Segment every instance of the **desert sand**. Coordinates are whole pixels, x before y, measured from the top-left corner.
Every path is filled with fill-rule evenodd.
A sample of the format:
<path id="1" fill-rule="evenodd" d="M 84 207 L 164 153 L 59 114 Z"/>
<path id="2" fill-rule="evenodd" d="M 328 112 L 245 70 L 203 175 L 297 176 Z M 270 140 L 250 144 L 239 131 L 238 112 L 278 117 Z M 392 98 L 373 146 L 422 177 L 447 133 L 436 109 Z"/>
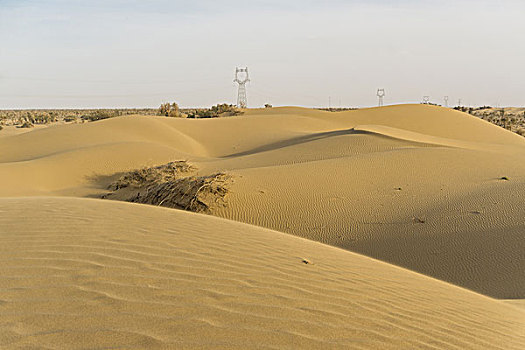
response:
<path id="1" fill-rule="evenodd" d="M 123 347 L 229 348 L 233 347 L 308 348 L 525 348 L 525 310 L 520 299 L 525 299 L 525 185 L 525 138 L 467 114 L 436 106 L 402 105 L 334 113 L 293 107 L 251 110 L 238 117 L 196 120 L 145 116 L 127 116 L 83 124 L 58 125 L 0 138 L 0 260 L 0 345 L 7 347 Z M 124 199 L 120 189 L 113 193 L 110 185 L 128 171 L 185 160 L 193 167 L 191 176 L 204 177 L 220 172 L 228 175 L 228 191 L 222 203 L 200 214 L 106 199 Z M 144 188 L 126 188 L 126 196 L 144 194 Z"/>

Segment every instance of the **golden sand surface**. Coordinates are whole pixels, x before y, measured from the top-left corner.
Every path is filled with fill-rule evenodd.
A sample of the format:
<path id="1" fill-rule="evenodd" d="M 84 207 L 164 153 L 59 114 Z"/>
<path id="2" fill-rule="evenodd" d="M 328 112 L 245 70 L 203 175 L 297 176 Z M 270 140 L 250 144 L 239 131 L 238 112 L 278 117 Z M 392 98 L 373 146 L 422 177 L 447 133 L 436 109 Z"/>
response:
<path id="1" fill-rule="evenodd" d="M 0 137 L 0 271 L 0 347 L 99 348 L 110 347 L 203 348 L 258 347 L 281 348 L 504 348 L 525 348 L 525 315 L 520 299 L 525 299 L 525 138 L 467 114 L 436 106 L 403 105 L 333 113 L 294 107 L 248 110 L 240 117 L 194 120 L 146 116 L 128 116 L 81 124 L 58 125 Z M 194 167 L 196 177 L 222 172 L 231 177 L 225 205 L 210 209 L 208 215 L 100 199 L 110 191 L 107 187 L 127 171 L 185 160 Z"/>
<path id="2" fill-rule="evenodd" d="M 114 201 L 50 197 L 30 198 L 8 198 L 0 200 L 0 258 L 0 347 L 6 348 L 235 348 L 401 348 L 522 349 L 525 344 L 524 323 L 525 312 L 504 303 L 425 276 L 353 253 L 279 232 L 213 217 L 175 210 Z"/>

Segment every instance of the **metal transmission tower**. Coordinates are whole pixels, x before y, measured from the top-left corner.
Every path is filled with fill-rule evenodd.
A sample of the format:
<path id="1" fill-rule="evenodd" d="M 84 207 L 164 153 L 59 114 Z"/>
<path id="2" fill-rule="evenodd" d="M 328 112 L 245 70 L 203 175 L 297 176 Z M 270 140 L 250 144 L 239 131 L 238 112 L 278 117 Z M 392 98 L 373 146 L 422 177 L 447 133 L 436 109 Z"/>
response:
<path id="1" fill-rule="evenodd" d="M 430 98 L 430 96 L 423 96 L 423 104 L 429 104 Z"/>
<path id="2" fill-rule="evenodd" d="M 379 107 L 383 106 L 384 102 L 385 90 L 383 89 L 378 89 L 377 92 L 378 101 L 378 105 Z"/>
<path id="3" fill-rule="evenodd" d="M 238 92 L 237 107 L 242 108 L 247 108 L 247 100 L 246 87 L 246 83 L 250 81 L 249 78 L 248 69 L 247 67 L 245 68 L 236 68 L 234 83 L 235 82 L 239 84 Z"/>
<path id="4" fill-rule="evenodd" d="M 450 106 L 449 105 L 448 103 L 449 99 L 449 96 L 444 96 L 445 106 L 446 107 Z"/>

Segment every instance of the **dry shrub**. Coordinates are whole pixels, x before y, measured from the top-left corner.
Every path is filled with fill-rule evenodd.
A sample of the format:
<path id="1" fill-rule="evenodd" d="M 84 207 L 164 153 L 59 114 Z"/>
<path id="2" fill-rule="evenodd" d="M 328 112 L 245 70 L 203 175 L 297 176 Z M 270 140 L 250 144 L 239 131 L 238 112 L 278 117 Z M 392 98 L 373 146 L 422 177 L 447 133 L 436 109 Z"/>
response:
<path id="1" fill-rule="evenodd" d="M 82 115 L 81 118 L 83 120 L 92 122 L 116 117 L 123 115 L 122 114 L 119 110 L 93 110 L 95 111 L 90 111 Z"/>
<path id="2" fill-rule="evenodd" d="M 126 173 L 107 187 L 112 191 L 101 198 L 122 200 L 130 202 L 148 204 L 199 212 L 209 212 L 215 208 L 226 205 L 225 196 L 227 195 L 231 177 L 223 173 L 218 173 L 205 176 L 190 176 L 196 169 L 185 161 L 178 161 L 155 167 L 146 168 Z"/>
<path id="3" fill-rule="evenodd" d="M 226 205 L 225 197 L 228 192 L 228 185 L 230 177 L 223 173 L 218 173 L 212 175 L 196 177 L 186 177 L 171 181 L 150 185 L 145 190 L 138 193 L 135 197 L 130 200 L 132 202 L 148 204 L 168 207 L 182 209 L 194 212 L 208 212 L 212 209 L 217 207 Z"/>
<path id="4" fill-rule="evenodd" d="M 185 161 L 175 161 L 167 164 L 133 171 L 126 173 L 117 180 L 109 185 L 108 189 L 114 191 L 128 187 L 139 188 L 162 182 L 169 182 L 181 177 L 181 174 L 187 173 L 195 169 Z"/>
<path id="5" fill-rule="evenodd" d="M 78 118 L 74 115 L 67 115 L 69 116 L 65 116 L 63 119 L 64 122 L 73 122 L 77 121 Z"/>
<path id="6" fill-rule="evenodd" d="M 167 102 L 168 103 L 164 103 L 159 107 L 158 114 L 163 116 L 170 117 L 181 117 L 183 116 L 177 103 L 175 103 L 175 102 L 171 104 Z"/>
<path id="7" fill-rule="evenodd" d="M 31 122 L 27 121 L 26 121 L 19 127 L 22 128 L 33 128 L 34 126 Z"/>
<path id="8" fill-rule="evenodd" d="M 224 103 L 225 104 L 218 104 L 214 106 L 209 109 L 201 109 L 197 110 L 193 113 L 188 115 L 189 118 L 210 118 L 225 117 L 236 116 L 244 114 L 244 112 L 235 106 Z"/>

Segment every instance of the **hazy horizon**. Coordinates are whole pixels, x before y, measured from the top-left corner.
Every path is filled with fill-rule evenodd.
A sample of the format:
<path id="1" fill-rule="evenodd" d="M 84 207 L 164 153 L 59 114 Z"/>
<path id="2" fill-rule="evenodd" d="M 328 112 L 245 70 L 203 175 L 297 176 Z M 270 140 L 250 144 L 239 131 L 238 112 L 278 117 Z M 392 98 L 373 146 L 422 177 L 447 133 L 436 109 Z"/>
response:
<path id="1" fill-rule="evenodd" d="M 463 105 L 525 106 L 525 70 L 522 63 L 525 53 L 522 36 L 525 30 L 521 15 L 525 10 L 525 3 L 518 1 L 444 1 L 439 6 L 429 1 L 402 0 L 344 1 L 333 0 L 250 1 L 178 1 L 158 0 L 148 1 L 98 0 L 88 2 L 57 0 L 0 0 L 0 109 L 59 108 L 113 108 L 156 107 L 163 101 L 176 101 L 183 107 L 203 107 L 225 102 L 236 103 L 236 86 L 233 82 L 235 67 L 249 67 L 251 80 L 247 87 L 249 107 L 259 107 L 265 104 L 327 107 L 330 99 L 332 107 L 364 107 L 377 105 L 376 90 L 384 87 L 386 91 L 385 104 L 419 103 L 424 95 L 430 96 L 433 103 L 443 104 L 446 94 L 452 107 L 461 99 Z"/>

